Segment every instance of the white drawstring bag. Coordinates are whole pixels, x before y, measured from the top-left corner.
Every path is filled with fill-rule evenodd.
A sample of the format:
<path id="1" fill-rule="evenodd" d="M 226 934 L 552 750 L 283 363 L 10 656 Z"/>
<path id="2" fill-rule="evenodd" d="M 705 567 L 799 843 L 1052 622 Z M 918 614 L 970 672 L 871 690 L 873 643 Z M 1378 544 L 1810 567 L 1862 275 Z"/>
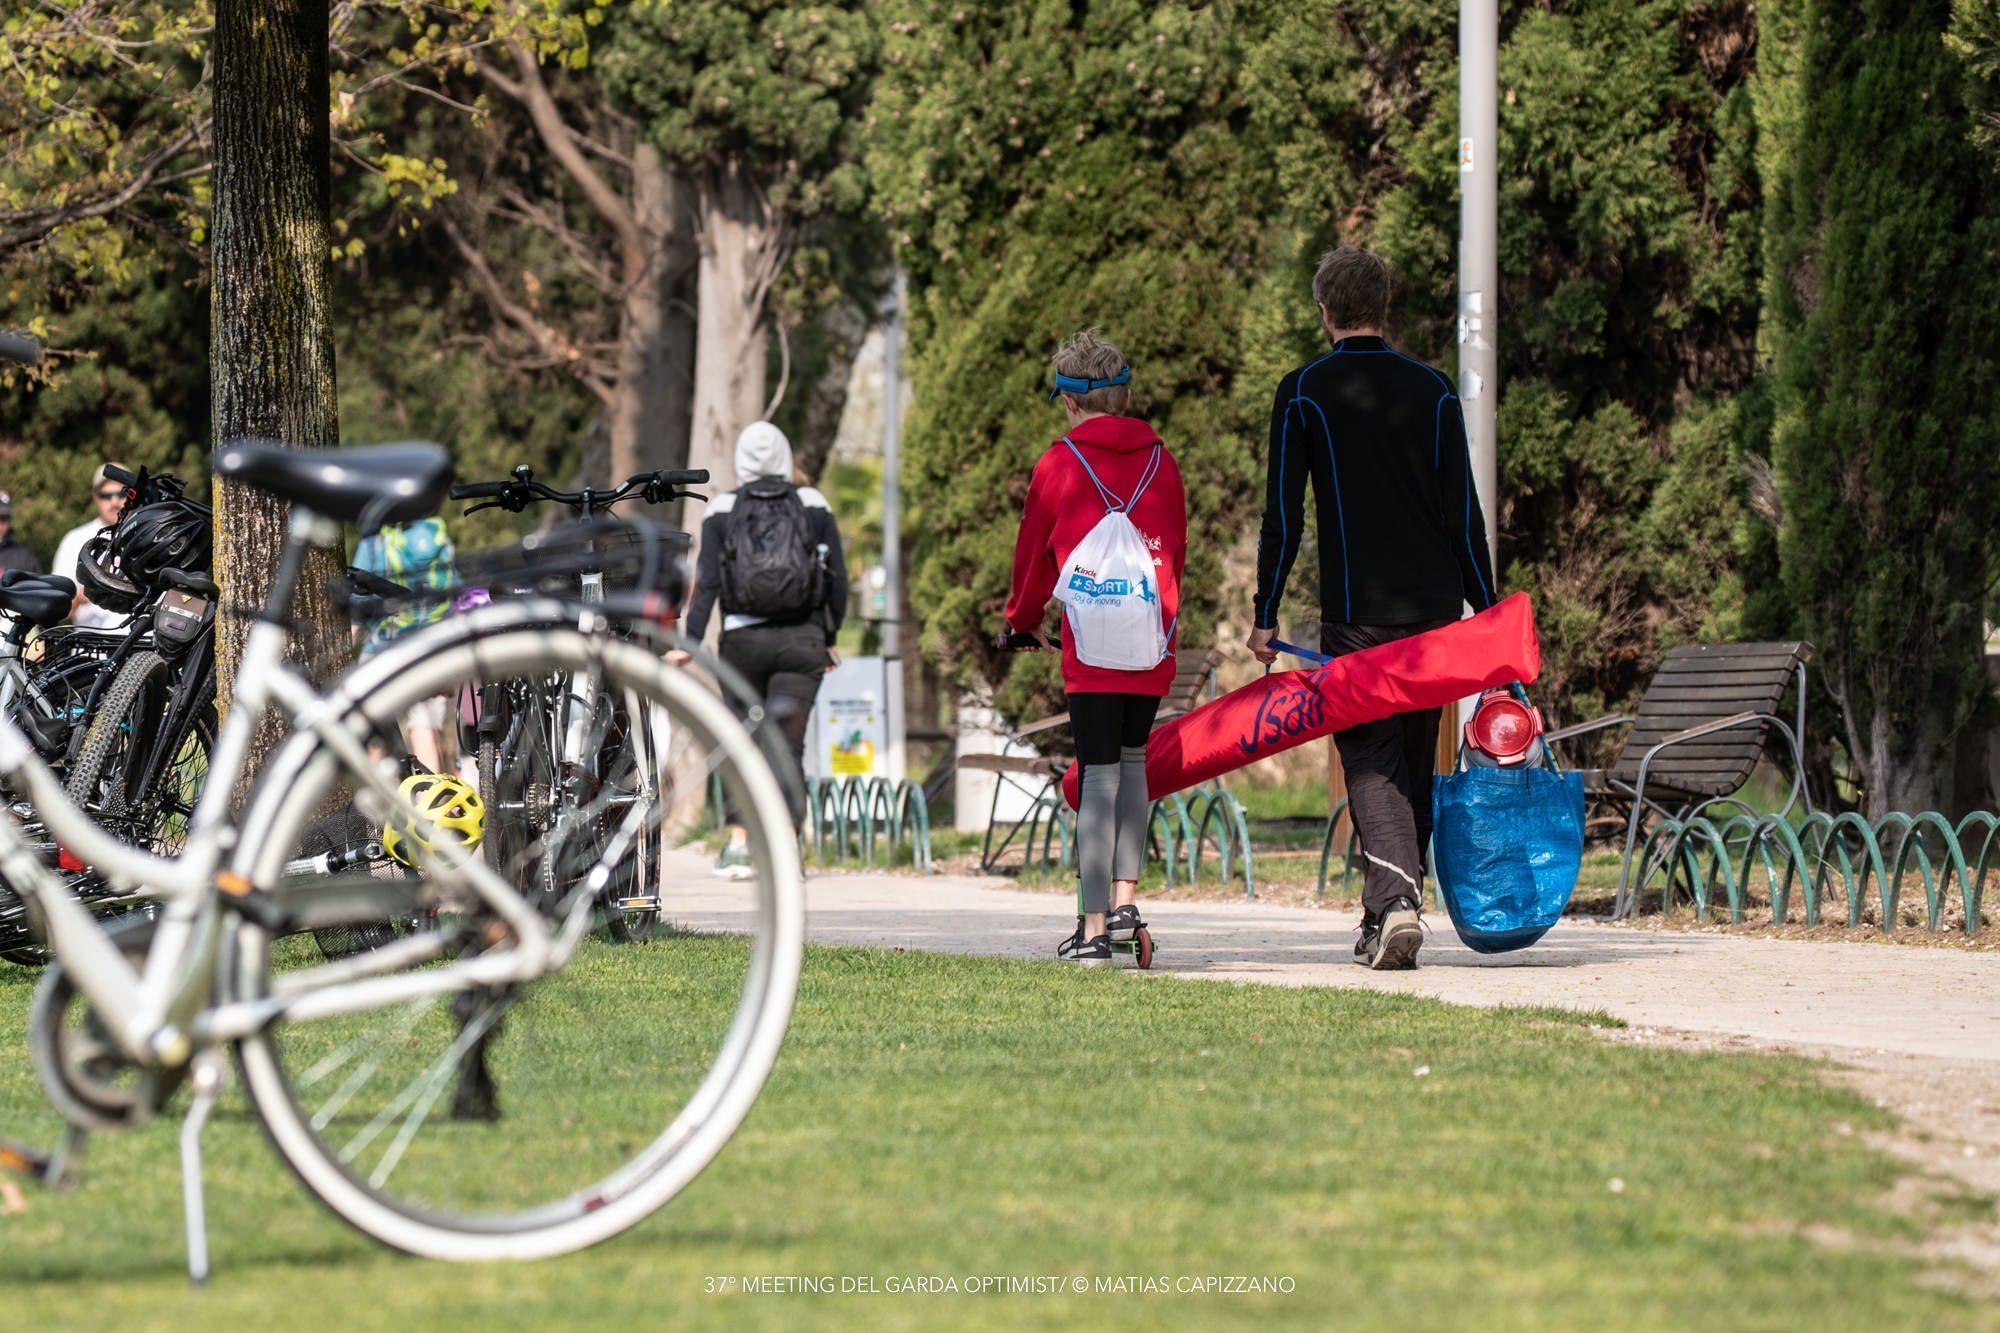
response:
<path id="1" fill-rule="evenodd" d="M 1101 483 L 1072 440 L 1064 439 L 1106 506 L 1106 513 L 1070 554 L 1057 580 L 1054 596 L 1065 605 L 1070 640 L 1079 662 L 1096 668 L 1139 671 L 1155 667 L 1168 653 L 1171 626 L 1164 626 L 1153 556 L 1128 515 L 1160 466 L 1161 446 L 1155 445 L 1131 498 L 1122 501 Z"/>

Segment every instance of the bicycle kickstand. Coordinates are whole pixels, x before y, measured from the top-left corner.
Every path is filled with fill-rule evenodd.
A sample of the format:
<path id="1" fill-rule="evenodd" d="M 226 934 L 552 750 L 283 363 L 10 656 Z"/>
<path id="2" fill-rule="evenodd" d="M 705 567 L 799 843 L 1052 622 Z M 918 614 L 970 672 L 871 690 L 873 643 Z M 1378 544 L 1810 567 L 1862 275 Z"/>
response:
<path id="1" fill-rule="evenodd" d="M 205 1219 L 205 1200 L 202 1161 L 201 1135 L 223 1087 L 226 1068 L 221 1052 L 210 1048 L 196 1055 L 190 1074 L 192 1097 L 180 1134 L 180 1145 L 188 1270 L 191 1283 L 198 1287 L 206 1284 L 210 1271 Z"/>
<path id="2" fill-rule="evenodd" d="M 88 1131 L 74 1125 L 66 1125 L 62 1140 L 49 1157 L 45 1175 L 45 1184 L 51 1191 L 66 1192 L 76 1189 L 81 1183 L 83 1158 L 90 1136 Z"/>

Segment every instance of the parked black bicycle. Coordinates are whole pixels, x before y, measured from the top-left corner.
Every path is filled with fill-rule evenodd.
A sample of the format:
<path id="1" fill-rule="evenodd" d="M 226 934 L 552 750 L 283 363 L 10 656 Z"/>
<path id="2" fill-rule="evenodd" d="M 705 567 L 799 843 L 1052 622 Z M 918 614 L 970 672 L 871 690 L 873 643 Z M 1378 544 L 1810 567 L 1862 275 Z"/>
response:
<path id="1" fill-rule="evenodd" d="M 664 721 L 639 700 L 596 691 L 588 681 L 566 675 L 486 685 L 460 704 L 461 742 L 477 751 L 479 792 L 485 804 L 485 851 L 494 865 L 533 864 L 539 875 L 534 895 L 551 912 L 559 910 L 603 856 L 627 809 L 657 801 L 666 782 Z M 678 606 L 685 587 L 686 533 L 606 519 L 615 503 L 636 497 L 651 505 L 703 497 L 689 488 L 707 482 L 707 470 L 667 470 L 636 474 L 615 488 L 560 491 L 535 480 L 529 467 L 520 466 L 507 480 L 456 485 L 451 497 L 477 501 L 465 513 L 498 507 L 518 514 L 539 503 L 569 507 L 577 523 L 539 535 L 534 561 L 483 570 L 477 556 L 460 563 L 463 579 L 496 595 L 558 591 L 581 597 L 586 606 L 603 606 L 608 595 L 644 588 Z M 596 886 L 606 929 L 615 941 L 649 940 L 661 915 L 658 883 L 663 831 L 656 822 L 642 832 L 643 845 L 616 859 L 618 878 Z"/>
<path id="2" fill-rule="evenodd" d="M 106 468 L 106 478 L 126 484 L 129 498 L 121 519 L 88 542 L 78 560 L 78 578 L 92 602 L 129 617 L 124 639 L 97 678 L 69 744 L 66 783 L 69 795 L 124 841 L 168 854 L 180 846 L 206 774 L 216 725 L 213 627 L 218 589 L 208 576 L 212 558 L 212 517 L 207 506 L 187 496 L 180 478 Z"/>

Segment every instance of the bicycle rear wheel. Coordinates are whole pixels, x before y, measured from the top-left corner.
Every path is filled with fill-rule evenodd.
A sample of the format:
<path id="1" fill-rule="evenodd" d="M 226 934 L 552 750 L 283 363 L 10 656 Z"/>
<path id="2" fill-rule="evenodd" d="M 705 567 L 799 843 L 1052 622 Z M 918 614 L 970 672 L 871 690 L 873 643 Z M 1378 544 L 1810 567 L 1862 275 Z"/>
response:
<path id="1" fill-rule="evenodd" d="M 675 1196 L 723 1146 L 755 1099 L 783 1037 L 798 974 L 803 916 L 795 836 L 765 752 L 719 699 L 643 645 L 558 629 L 506 630 L 500 607 L 416 634 L 348 678 L 348 725 L 380 747 L 411 704 L 470 685 L 585 677 L 598 693 L 662 711 L 672 743 L 649 756 L 625 746 L 578 810 L 611 827 L 566 897 L 551 913 L 576 942 L 566 962 L 528 980 L 424 994 L 413 989 L 461 974 L 509 942 L 508 926 L 426 869 L 407 881 L 411 908 L 436 910 L 436 931 L 323 966 L 253 922 L 237 929 L 237 997 L 284 1003 L 272 1024 L 237 1044 L 245 1085 L 281 1156 L 334 1213 L 385 1245 L 431 1257 L 472 1260 L 537 1257 L 588 1246 L 633 1225 Z M 272 887 L 325 804 L 351 782 L 319 741 L 295 737 L 272 761 L 245 824 L 254 882 Z M 665 818 L 679 784 L 704 782 L 717 773 L 747 816 L 756 874 L 738 884 L 712 880 L 699 853 L 674 850 Z M 637 872 L 659 884 L 666 921 L 651 948 L 615 948 L 593 938 L 604 886 Z M 528 902 L 546 881 L 542 859 L 567 853 L 531 822 L 537 812 L 488 809 L 483 848 L 504 847 L 495 869 Z M 338 875 L 290 886 L 299 904 L 340 891 Z M 645 832 L 655 833 L 665 865 L 631 871 Z M 617 756 L 608 717 L 583 752 Z M 651 795 L 633 772 L 629 764 L 646 764 Z"/>

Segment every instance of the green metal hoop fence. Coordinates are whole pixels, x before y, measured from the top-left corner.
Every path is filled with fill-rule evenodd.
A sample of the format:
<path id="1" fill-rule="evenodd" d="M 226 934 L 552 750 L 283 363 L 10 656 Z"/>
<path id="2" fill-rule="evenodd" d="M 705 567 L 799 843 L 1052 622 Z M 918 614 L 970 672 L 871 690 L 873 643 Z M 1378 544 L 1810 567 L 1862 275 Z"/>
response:
<path id="1" fill-rule="evenodd" d="M 1223 885 L 1240 878 L 1246 897 L 1256 897 L 1255 865 L 1245 808 L 1231 793 L 1218 787 L 1201 787 L 1191 792 L 1171 794 L 1152 803 L 1147 829 L 1149 858 L 1164 868 L 1167 887 L 1201 882 L 1205 864 L 1215 868 L 1215 882 Z M 1025 854 L 1022 868 L 1057 870 L 1074 867 L 1074 814 L 1057 794 L 1042 794 L 1020 820 Z"/>
<path id="2" fill-rule="evenodd" d="M 878 777 L 847 777 L 830 779 L 816 778 L 807 781 L 808 814 L 805 834 L 815 858 L 828 863 L 877 864 L 879 858 L 892 861 L 905 846 L 918 873 L 928 873 L 934 868 L 928 804 L 920 784 Z"/>
<path id="3" fill-rule="evenodd" d="M 1631 895 L 1617 915 L 1631 917 L 1648 894 L 1665 910 L 1679 897 L 1691 902 L 1700 921 L 1721 904 L 1735 924 L 1748 920 L 1759 871 L 1768 894 L 1772 924 L 1789 921 L 1797 897 L 1804 925 L 1822 925 L 1828 900 L 1840 908 L 1840 919 L 1853 928 L 1865 924 L 1869 905 L 1889 929 L 1901 922 L 1906 877 L 1914 874 L 1923 892 L 1922 922 L 1929 931 L 1942 930 L 1953 895 L 1962 911 L 1961 929 L 1972 934 L 1981 926 L 1987 874 L 2000 860 L 2000 814 L 1974 811 L 1954 824 L 1938 812 L 1890 813 L 1871 824 L 1858 814 L 1819 811 L 1791 821 L 1775 814 L 1659 821 L 1643 843 Z M 1317 896 L 1323 898 L 1337 866 L 1343 895 L 1351 897 L 1358 872 L 1358 843 L 1352 829 L 1337 848 L 1335 835 L 1347 803 L 1343 799 L 1329 816 L 1322 841 Z"/>
<path id="4" fill-rule="evenodd" d="M 1924 895 L 1923 922 L 1930 931 L 1941 930 L 1954 888 L 1966 934 L 1980 929 L 1985 878 L 2000 850 L 2000 814 L 1974 811 L 1954 824 L 1938 812 L 1886 814 L 1872 824 L 1858 814 L 1819 811 L 1792 823 L 1775 815 L 1739 815 L 1719 822 L 1698 816 L 1683 821 L 1662 819 L 1644 844 L 1625 915 L 1634 913 L 1642 896 L 1654 892 L 1665 911 L 1681 893 L 1692 902 L 1697 919 L 1705 919 L 1718 900 L 1727 905 L 1731 922 L 1745 921 L 1755 872 L 1762 870 L 1773 924 L 1788 921 L 1795 888 L 1801 898 L 1804 924 L 1819 926 L 1827 898 L 1844 906 L 1845 925 L 1862 926 L 1872 897 L 1880 926 L 1893 930 L 1900 922 L 1905 877 L 1914 871 Z"/>

